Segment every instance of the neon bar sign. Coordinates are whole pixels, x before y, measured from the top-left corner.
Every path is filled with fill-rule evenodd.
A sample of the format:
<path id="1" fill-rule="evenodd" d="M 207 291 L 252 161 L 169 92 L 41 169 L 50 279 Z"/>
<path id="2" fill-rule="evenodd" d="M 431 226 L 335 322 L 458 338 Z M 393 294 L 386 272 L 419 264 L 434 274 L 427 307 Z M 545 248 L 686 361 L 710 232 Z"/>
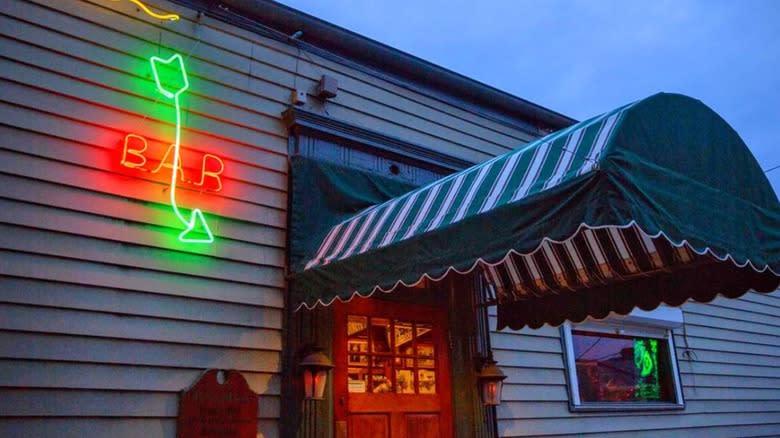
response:
<path id="1" fill-rule="evenodd" d="M 166 59 L 154 56 L 150 58 L 151 65 L 158 91 L 165 97 L 173 101 L 175 110 L 175 141 L 166 152 L 166 157 L 172 149 L 173 155 L 171 167 L 170 191 L 170 201 L 172 209 L 176 217 L 186 227 L 178 236 L 179 241 L 186 243 L 211 243 L 215 240 L 202 212 L 199 208 L 191 210 L 189 218 L 178 208 L 176 197 L 176 191 L 178 179 L 181 168 L 180 154 L 181 134 L 181 113 L 179 97 L 189 88 L 189 84 L 182 56 L 177 53 Z M 175 79 L 165 84 L 161 78 L 161 71 L 163 67 L 173 68 Z M 125 139 L 125 150 L 123 154 L 123 163 L 127 157 L 127 145 L 128 135 Z M 130 153 L 137 158 L 144 156 L 137 149 Z M 204 156 L 204 166 L 201 181 L 206 178 L 205 171 L 206 160 Z M 219 173 L 224 169 L 224 165 L 218 157 L 212 156 L 222 164 Z M 195 234 L 198 229 L 207 236 L 203 237 Z M 132 140 L 143 139 L 139 135 L 132 138 Z M 166 161 L 163 157 L 162 164 Z"/>
<path id="2" fill-rule="evenodd" d="M 168 146 L 159 162 L 149 156 L 149 145 L 147 139 L 140 135 L 131 133 L 126 135 L 123 142 L 122 156 L 120 162 L 123 167 L 151 174 L 157 174 L 164 168 L 173 170 L 173 161 L 170 157 L 174 152 L 174 145 Z M 179 176 L 179 183 L 187 185 L 194 189 L 215 192 L 222 191 L 222 181 L 220 176 L 224 171 L 224 161 L 219 157 L 209 153 L 203 154 L 199 161 L 197 168 L 187 169 L 186 173 L 183 164 L 183 151 L 180 151 L 180 159 L 177 164 L 177 172 Z M 186 178 L 185 173 L 189 174 L 191 178 Z"/>

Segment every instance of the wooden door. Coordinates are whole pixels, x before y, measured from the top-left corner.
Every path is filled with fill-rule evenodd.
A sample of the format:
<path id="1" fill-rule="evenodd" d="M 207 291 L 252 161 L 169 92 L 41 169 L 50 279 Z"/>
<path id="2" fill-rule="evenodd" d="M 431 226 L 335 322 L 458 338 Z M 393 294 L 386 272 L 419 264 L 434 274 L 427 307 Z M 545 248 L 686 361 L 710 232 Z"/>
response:
<path id="1" fill-rule="evenodd" d="M 356 299 L 349 303 L 336 305 L 334 312 L 334 378 L 335 428 L 337 438 L 452 438 L 451 392 L 447 338 L 447 309 L 369 299 Z"/>

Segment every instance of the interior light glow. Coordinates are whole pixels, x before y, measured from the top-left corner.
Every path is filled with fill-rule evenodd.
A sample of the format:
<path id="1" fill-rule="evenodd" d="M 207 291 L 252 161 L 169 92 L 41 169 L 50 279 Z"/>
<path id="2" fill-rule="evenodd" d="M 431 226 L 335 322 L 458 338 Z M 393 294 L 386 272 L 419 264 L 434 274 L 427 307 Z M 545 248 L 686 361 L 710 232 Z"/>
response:
<path id="1" fill-rule="evenodd" d="M 185 226 L 185 230 L 180 233 L 178 237 L 179 241 L 186 243 L 212 243 L 215 239 L 200 209 L 196 208 L 191 211 L 189 220 L 183 215 L 176 203 L 176 194 L 177 174 L 181 168 L 180 157 L 181 120 L 180 95 L 189 88 L 189 84 L 182 56 L 177 53 L 166 59 L 155 56 L 149 58 L 157 87 L 161 94 L 167 98 L 173 100 L 176 118 L 175 127 L 175 141 L 173 145 L 173 158 L 171 168 L 170 199 L 172 208 L 176 216 Z M 175 80 L 172 85 L 169 80 L 163 83 L 161 72 L 163 67 L 173 68 L 175 73 Z M 197 226 L 201 232 L 206 233 L 206 237 L 200 237 L 193 235 Z"/>
<path id="2" fill-rule="evenodd" d="M 127 0 L 135 4 L 144 12 L 150 16 L 154 18 L 162 20 L 175 21 L 180 19 L 180 16 L 176 14 L 160 14 L 156 13 L 139 0 Z M 118 0 L 112 0 L 115 1 L 120 1 Z"/>

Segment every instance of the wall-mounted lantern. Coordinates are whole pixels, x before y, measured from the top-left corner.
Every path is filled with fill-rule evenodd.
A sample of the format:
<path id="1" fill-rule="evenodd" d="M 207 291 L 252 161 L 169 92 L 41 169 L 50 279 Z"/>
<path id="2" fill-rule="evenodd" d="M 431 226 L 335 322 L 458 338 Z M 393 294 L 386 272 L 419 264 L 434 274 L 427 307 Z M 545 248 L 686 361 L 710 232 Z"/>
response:
<path id="1" fill-rule="evenodd" d="M 329 357 L 323 353 L 320 349 L 315 349 L 300 361 L 300 366 L 303 370 L 303 375 L 305 394 L 306 399 L 323 400 L 327 379 L 328 371 L 334 367 Z"/>
<path id="2" fill-rule="evenodd" d="M 477 375 L 479 382 L 483 404 L 490 406 L 495 406 L 500 405 L 503 381 L 507 377 L 496 364 L 497 363 L 491 357 L 484 360 Z"/>

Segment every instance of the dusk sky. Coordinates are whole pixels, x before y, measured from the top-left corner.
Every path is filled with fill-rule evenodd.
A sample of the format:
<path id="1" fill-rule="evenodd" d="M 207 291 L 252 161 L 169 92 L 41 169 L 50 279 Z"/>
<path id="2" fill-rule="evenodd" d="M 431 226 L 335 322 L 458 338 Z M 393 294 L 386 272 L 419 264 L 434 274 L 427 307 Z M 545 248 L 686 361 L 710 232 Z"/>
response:
<path id="1" fill-rule="evenodd" d="M 727 1 L 721 0 L 641 1 L 590 0 L 586 1 L 465 0 L 282 0 L 287 5 L 543 106 L 581 120 L 660 91 L 681 93 L 699 99 L 719 113 L 743 138 L 765 171 L 780 164 L 780 1 L 770 0 Z M 780 172 L 780 168 L 767 174 L 776 192 L 780 194 Z"/>

